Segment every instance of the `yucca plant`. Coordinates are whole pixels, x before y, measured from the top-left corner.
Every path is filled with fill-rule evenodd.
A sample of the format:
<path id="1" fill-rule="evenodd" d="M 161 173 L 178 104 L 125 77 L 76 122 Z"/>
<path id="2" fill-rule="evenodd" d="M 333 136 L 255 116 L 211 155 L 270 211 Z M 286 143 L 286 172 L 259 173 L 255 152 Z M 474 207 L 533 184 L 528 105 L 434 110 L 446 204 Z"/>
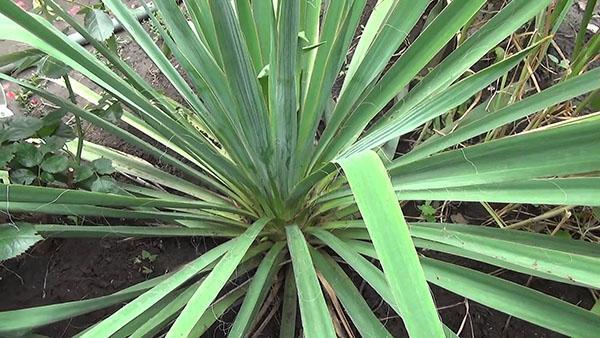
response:
<path id="1" fill-rule="evenodd" d="M 174 66 L 120 0 L 104 0 L 105 7 L 116 17 L 185 100 L 184 106 L 162 95 L 52 1 L 47 1 L 54 12 L 92 43 L 103 59 L 99 59 L 41 18 L 25 12 L 8 0 L 0 0 L 0 38 L 24 42 L 73 68 L 111 94 L 128 108 L 121 120 L 146 136 L 141 138 L 65 99 L 7 76 L 0 77 L 26 87 L 50 103 L 126 141 L 180 171 L 176 177 L 130 155 L 88 141 L 79 149 L 85 161 L 108 157 L 117 171 L 153 184 L 120 183 L 120 194 L 5 184 L 0 188 L 1 209 L 7 213 L 30 212 L 82 216 L 100 216 L 115 220 L 111 226 L 90 226 L 7 224 L 2 229 L 5 258 L 44 237 L 108 237 L 214 236 L 226 241 L 175 271 L 103 297 L 0 313 L 0 335 L 20 335 L 47 324 L 127 301 L 118 311 L 81 333 L 81 337 L 148 337 L 164 331 L 167 337 L 198 337 L 229 307 L 242 303 L 228 336 L 241 337 L 249 334 L 276 278 L 284 281 L 280 336 L 335 337 L 337 316 L 348 316 L 361 336 L 382 337 L 391 336 L 366 303 L 345 269 L 353 269 L 401 316 L 409 334 L 415 337 L 457 336 L 439 320 L 428 282 L 495 309 L 569 336 L 590 337 L 597 335 L 600 318 L 587 310 L 520 285 L 487 274 L 419 254 L 418 248 L 448 253 L 549 280 L 591 288 L 600 288 L 600 250 L 598 245 L 540 234 L 461 224 L 406 223 L 398 201 L 441 200 L 600 206 L 600 118 L 594 115 L 464 148 L 460 142 L 600 87 L 600 69 L 592 70 L 498 110 L 488 111 L 483 103 L 452 129 L 444 131 L 402 156 L 386 156 L 380 149 L 436 117 L 460 105 L 517 66 L 536 44 L 472 74 L 469 69 L 504 39 L 550 5 L 550 0 L 513 0 L 431 70 L 428 64 L 487 1 L 483 0 L 453 0 L 395 57 L 430 5 L 428 0 L 380 0 L 368 20 L 350 60 L 345 61 L 365 6 L 365 0 L 235 0 L 184 0 L 180 8 L 175 1 L 157 1 L 151 19 L 178 63 Z M 238 273 L 253 271 L 250 281 L 224 288 Z M 117 221 L 160 220 L 161 226 L 133 226 Z M 332 88 L 342 72 L 344 76 L 340 94 L 332 101 Z M 328 302 L 339 301 L 344 311 L 329 311 Z M 295 327 L 298 307 L 303 327 Z M 393 106 L 380 114 L 391 101 Z M 76 142 L 69 147 L 75 154 Z"/>

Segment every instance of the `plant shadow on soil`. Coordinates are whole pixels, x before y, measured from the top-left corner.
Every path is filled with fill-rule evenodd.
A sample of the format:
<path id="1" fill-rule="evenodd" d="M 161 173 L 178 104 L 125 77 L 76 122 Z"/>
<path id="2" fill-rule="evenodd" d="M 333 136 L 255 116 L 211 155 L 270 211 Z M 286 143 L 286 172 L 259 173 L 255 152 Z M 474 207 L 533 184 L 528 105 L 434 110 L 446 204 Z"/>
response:
<path id="1" fill-rule="evenodd" d="M 180 239 L 128 239 L 124 240 L 108 239 L 52 239 L 41 242 L 22 256 L 0 264 L 0 311 L 19 309 L 30 307 L 91 298 L 110 294 L 147 279 L 161 275 L 186 263 L 218 244 L 219 239 L 205 238 L 184 238 Z M 557 334 L 494 310 L 432 285 L 432 291 L 443 322 L 454 331 L 461 329 L 460 337 L 563 337 Z M 587 289 L 544 280 L 504 270 L 498 276 L 588 309 L 593 305 L 593 299 Z M 376 315 L 384 321 L 386 327 L 394 337 L 407 337 L 403 323 L 370 287 L 353 271 L 346 269 Z M 52 337 L 70 337 L 116 311 L 122 305 L 117 305 L 40 328 L 35 332 Z M 123 57 L 147 80 L 155 87 L 164 90 L 170 97 L 178 98 L 177 94 L 169 83 L 156 69 L 135 44 L 130 41 L 123 46 Z M 88 127 L 86 134 L 87 139 L 139 156 L 168 171 L 172 170 L 136 149 L 96 128 Z M 497 268 L 465 259 L 433 252 L 421 252 L 426 255 L 488 273 L 494 272 Z M 204 337 L 225 337 L 238 309 L 239 304 L 221 318 L 205 333 Z M 279 320 L 276 315 L 261 333 L 259 337 L 278 337 Z M 157 257 L 153 262 L 135 260 L 144 250 Z M 477 204 L 462 204 L 460 211 L 466 215 L 477 210 Z M 559 35 L 559 44 L 572 44 L 573 38 Z M 25 220 L 36 222 L 47 222 L 47 217 L 35 218 L 23 216 Z M 51 218 L 58 223 L 64 222 L 64 218 Z M 9 221 L 0 214 L 0 219 L 3 223 Z M 12 215 L 15 220 L 22 219 L 17 215 Z M 575 13 L 576 19 L 580 18 L 580 13 Z M 573 47 L 566 46 L 567 53 Z M 370 9 L 374 2 L 369 0 Z M 412 211 L 404 210 L 409 216 Z"/>

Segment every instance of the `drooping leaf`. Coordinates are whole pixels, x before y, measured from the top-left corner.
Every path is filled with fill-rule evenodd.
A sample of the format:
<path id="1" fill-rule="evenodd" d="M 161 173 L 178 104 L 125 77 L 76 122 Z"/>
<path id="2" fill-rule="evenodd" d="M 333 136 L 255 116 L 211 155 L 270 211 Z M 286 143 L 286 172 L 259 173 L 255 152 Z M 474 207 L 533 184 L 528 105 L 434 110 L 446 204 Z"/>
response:
<path id="1" fill-rule="evenodd" d="M 118 102 L 117 102 L 112 104 L 105 109 L 99 109 L 95 110 L 98 116 L 112 123 L 118 123 L 121 119 L 123 115 L 123 109 L 120 103 Z"/>
<path id="2" fill-rule="evenodd" d="M 0 225 L 0 261 L 2 261 L 16 257 L 25 252 L 29 248 L 39 241 L 43 239 L 40 235 L 38 235 L 33 227 L 30 224 L 23 223 L 19 224 L 6 224 Z"/>
<path id="3" fill-rule="evenodd" d="M 86 164 L 82 164 L 82 165 L 77 166 L 74 171 L 73 181 L 74 183 L 78 183 L 83 181 L 93 176 L 94 174 L 94 168 L 90 165 Z"/>
<path id="4" fill-rule="evenodd" d="M 61 121 L 62 122 L 59 122 L 56 128 L 53 132 L 53 135 L 59 137 L 64 138 L 70 140 L 75 138 L 76 136 L 75 132 L 72 127 L 68 126 L 68 125 Z"/>
<path id="5" fill-rule="evenodd" d="M 14 157 L 14 147 L 12 146 L 8 146 L 0 145 L 0 168 L 4 168 Z"/>
<path id="6" fill-rule="evenodd" d="M 420 259 L 428 281 L 443 288 L 479 303 L 489 306 L 516 317 L 569 336 L 595 337 L 596 330 L 600 325 L 600 318 L 586 310 L 575 305 L 524 286 L 482 272 L 434 259 L 424 257 Z M 355 247 L 350 250 L 357 250 L 362 254 L 372 257 L 377 257 L 372 245 L 366 243 Z M 378 270 L 369 261 L 364 260 L 374 271 Z"/>
<path id="7" fill-rule="evenodd" d="M 20 336 L 25 333 L 29 332 L 34 328 L 46 325 L 97 310 L 129 300 L 149 289 L 170 275 L 168 274 L 145 281 L 108 295 L 95 298 L 74 301 L 16 310 L 0 312 L 0 332 L 9 336 Z"/>
<path id="8" fill-rule="evenodd" d="M 22 168 L 22 169 L 11 170 L 10 172 L 10 176 L 11 182 L 15 184 L 30 185 L 36 178 L 37 177 L 31 170 Z"/>
<path id="9" fill-rule="evenodd" d="M 106 158 L 100 158 L 93 161 L 92 162 L 93 169 L 99 174 L 102 175 L 108 175 L 113 173 L 115 169 L 113 168 L 111 160 Z"/>
<path id="10" fill-rule="evenodd" d="M 347 177 L 358 206 L 383 267 L 384 272 L 395 300 L 402 313 L 403 320 L 410 335 L 426 337 L 443 337 L 443 331 L 425 276 L 401 209 L 398 203 L 389 177 L 385 168 L 378 155 L 374 152 L 369 150 L 358 154 L 345 160 L 340 163 Z"/>
<path id="11" fill-rule="evenodd" d="M 63 154 L 56 154 L 46 158 L 42 163 L 40 167 L 45 171 L 53 174 L 65 171 L 69 165 L 69 160 L 67 156 Z"/>
<path id="12" fill-rule="evenodd" d="M 42 181 L 49 182 L 54 182 L 55 180 L 55 176 L 51 173 L 44 171 L 43 170 L 40 174 L 40 178 Z"/>
<path id="13" fill-rule="evenodd" d="M 38 69 L 39 73 L 43 76 L 49 78 L 56 79 L 64 76 L 68 74 L 70 70 L 70 68 L 62 62 L 50 56 L 45 56 L 40 62 Z"/>
<path id="14" fill-rule="evenodd" d="M 121 192 L 121 190 L 114 179 L 108 176 L 102 176 L 100 177 L 99 177 L 93 182 L 91 186 L 91 190 L 95 192 L 114 193 L 116 194 L 120 192 Z"/>
<path id="15" fill-rule="evenodd" d="M 18 163 L 25 167 L 29 168 L 37 166 L 42 162 L 44 155 L 35 145 L 28 143 L 21 143 L 16 147 L 15 158 Z"/>
<path id="16" fill-rule="evenodd" d="M 48 112 L 42 119 L 44 125 L 51 125 L 59 122 L 68 112 L 66 109 L 61 107 L 61 108 L 56 109 Z"/>
<path id="17" fill-rule="evenodd" d="M 107 39 L 113 35 L 114 29 L 112 21 L 108 14 L 101 10 L 95 9 L 90 11 L 85 15 L 84 20 L 84 24 L 91 36 L 98 40 L 103 41 Z"/>
<path id="18" fill-rule="evenodd" d="M 16 141 L 28 138 L 33 136 L 43 125 L 42 121 L 38 118 L 26 116 L 17 116 L 6 122 L 5 121 L 6 126 L 4 128 L 0 128 L 0 142 L 5 141 Z"/>
<path id="19" fill-rule="evenodd" d="M 65 138 L 54 136 L 50 136 L 52 137 L 49 137 L 44 140 L 44 144 L 40 146 L 40 150 L 45 154 L 51 152 L 57 151 L 63 148 L 66 142 Z"/>
<path id="20" fill-rule="evenodd" d="M 175 299 L 165 306 L 161 306 L 159 311 L 149 319 L 145 319 L 144 323 L 129 337 L 134 338 L 139 338 L 151 336 L 159 333 L 164 326 L 172 320 L 185 305 L 198 286 L 194 284 L 178 295 Z M 247 290 L 247 285 L 241 285 L 216 301 L 211 307 L 211 311 L 204 314 L 194 328 L 193 333 L 195 335 L 200 336 L 232 306 Z"/>
<path id="21" fill-rule="evenodd" d="M 288 267 L 285 274 L 284 291 L 283 296 L 282 313 L 281 317 L 282 321 L 279 333 L 280 338 L 292 338 L 296 337 L 295 333 L 296 329 L 297 307 L 298 300 L 296 287 L 293 269 L 292 267 Z"/>

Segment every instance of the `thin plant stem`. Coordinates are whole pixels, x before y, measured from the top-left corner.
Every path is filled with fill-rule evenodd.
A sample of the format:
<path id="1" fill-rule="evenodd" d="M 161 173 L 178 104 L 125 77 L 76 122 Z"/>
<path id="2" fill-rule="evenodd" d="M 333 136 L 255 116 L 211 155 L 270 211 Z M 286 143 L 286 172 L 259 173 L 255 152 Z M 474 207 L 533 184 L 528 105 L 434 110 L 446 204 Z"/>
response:
<path id="1" fill-rule="evenodd" d="M 75 114 L 75 119 L 76 131 L 78 139 L 76 154 L 76 162 L 79 166 L 81 159 L 84 137 L 82 128 L 81 119 Z M 64 82 L 69 94 L 70 99 L 73 104 L 77 105 L 77 100 L 70 81 L 68 74 L 63 76 Z"/>
<path id="2" fill-rule="evenodd" d="M 574 117 L 579 116 L 583 111 L 593 100 L 596 96 L 600 95 L 600 90 L 595 90 L 595 91 L 589 94 L 588 95 L 577 107 L 574 113 L 573 114 Z"/>
<path id="3" fill-rule="evenodd" d="M 588 0 L 579 30 L 576 37 L 575 45 L 573 53 L 573 59 L 576 59 L 579 55 L 583 47 L 587 29 L 587 26 L 590 21 L 592 17 L 593 13 L 597 0 Z"/>

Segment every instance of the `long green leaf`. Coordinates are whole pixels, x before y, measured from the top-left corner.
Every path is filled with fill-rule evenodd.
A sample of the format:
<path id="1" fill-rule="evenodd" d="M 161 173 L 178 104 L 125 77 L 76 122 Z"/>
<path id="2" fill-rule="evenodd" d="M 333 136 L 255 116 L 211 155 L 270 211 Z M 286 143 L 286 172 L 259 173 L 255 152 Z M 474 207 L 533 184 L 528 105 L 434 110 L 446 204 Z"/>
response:
<path id="1" fill-rule="evenodd" d="M 407 50 L 361 103 L 355 106 L 356 114 L 340 130 L 341 135 L 335 139 L 336 144 L 331 146 L 323 160 L 331 158 L 344 147 L 356 139 L 374 116 L 381 111 L 388 102 L 398 94 L 439 51 L 461 26 L 468 22 L 483 3 L 479 1 L 453 1 L 433 21 Z M 401 100 L 394 105 L 386 116 L 391 116 L 379 120 L 372 132 L 391 122 L 392 116 L 400 116 L 436 92 L 442 92 L 464 73 L 488 51 L 494 47 L 513 31 L 543 8 L 547 1 L 532 2 L 525 0 L 517 0 L 511 2 L 441 63 Z"/>
<path id="2" fill-rule="evenodd" d="M 300 6 L 298 1 L 292 0 L 283 0 L 279 2 L 277 19 L 276 36 L 270 59 L 269 90 L 269 104 L 271 133 L 274 142 L 273 146 L 274 150 L 273 171 L 278 173 L 278 188 L 283 192 L 282 196 L 286 196 L 290 188 L 292 177 L 290 167 L 292 160 L 292 156 L 296 146 L 297 132 L 297 122 L 296 75 Z"/>
<path id="3" fill-rule="evenodd" d="M 402 190 L 402 186 L 396 186 L 396 194 L 399 200 L 414 200 L 467 201 L 476 202 L 481 201 L 505 203 L 538 204 L 600 206 L 600 178 L 592 177 L 581 177 L 579 178 L 551 179 L 538 179 L 532 180 L 468 186 L 439 189 L 413 190 Z"/>
<path id="4" fill-rule="evenodd" d="M 152 146 L 134 135 L 87 111 L 57 96 L 39 88 L 29 83 L 15 79 L 0 73 L 0 79 L 8 80 L 30 90 L 40 96 L 82 118 L 110 133 L 125 140 L 131 144 L 137 146 L 158 158 L 181 169 L 184 172 L 220 190 L 228 190 L 220 183 L 185 164 L 171 155 Z M 218 155 L 221 159 L 215 162 L 223 161 L 228 162 L 227 160 Z"/>
<path id="5" fill-rule="evenodd" d="M 173 208 L 226 211 L 251 216 L 241 209 L 215 204 L 203 202 L 160 199 L 133 197 L 104 193 L 70 189 L 65 189 L 45 187 L 0 184 L 0 201 L 35 203 L 40 203 L 40 205 L 62 204 L 79 205 L 77 204 L 113 207 L 122 207 L 126 208 L 137 207 L 160 208 Z"/>
<path id="6" fill-rule="evenodd" d="M 358 249 L 353 247 L 347 242 L 343 241 L 328 231 L 318 228 L 314 228 L 309 231 L 334 251 L 358 273 L 382 298 L 398 314 L 402 316 L 401 310 L 390 289 L 387 281 L 382 271 L 377 268 L 357 252 Z M 446 338 L 457 338 L 456 334 L 446 326 L 442 324 Z M 368 246 L 369 250 L 373 250 L 373 246 L 369 242 Z"/>
<path id="7" fill-rule="evenodd" d="M 192 237 L 196 236 L 233 237 L 237 237 L 243 233 L 243 229 L 237 228 L 228 228 L 221 226 L 216 226 L 208 224 L 203 227 L 196 223 L 193 228 L 189 228 L 174 226 L 122 226 L 118 225 L 102 226 L 77 226 L 53 224 L 37 224 L 33 225 L 37 233 L 44 237 L 63 238 L 99 238 L 118 237 L 122 238 L 131 237 L 139 238 L 154 237 Z"/>
<path id="8" fill-rule="evenodd" d="M 297 310 L 297 306 L 298 300 L 293 267 L 288 266 L 285 276 L 284 290 L 282 308 L 282 317 L 279 336 L 281 338 L 295 338 Z"/>
<path id="9" fill-rule="evenodd" d="M 256 28 L 257 21 L 255 21 L 252 9 L 250 0 L 235 0 L 237 14 L 240 22 L 240 26 L 244 28 L 242 32 L 244 36 L 245 40 L 256 74 L 258 74 L 265 64 L 263 64 L 262 52 L 259 41 L 257 27 Z M 259 19 L 269 21 L 268 18 L 261 18 Z"/>
<path id="10" fill-rule="evenodd" d="M 274 275 L 277 274 L 282 257 L 283 249 L 286 242 L 278 242 L 271 248 L 262 261 L 253 277 L 244 300 L 231 329 L 228 336 L 241 338 L 245 337 L 252 325 L 258 311 L 266 296 L 267 292 L 272 284 Z"/>
<path id="11" fill-rule="evenodd" d="M 211 55 L 215 58 L 219 65 L 222 65 L 222 58 L 216 36 L 216 29 L 209 5 L 208 0 L 201 0 L 197 1 L 193 0 L 185 0 L 184 2 L 187 9 L 194 24 L 195 30 L 206 45 L 207 49 L 209 50 Z"/>
<path id="12" fill-rule="evenodd" d="M 340 157 L 349 156 L 360 151 L 378 146 L 392 139 L 403 135 L 413 130 L 426 122 L 447 112 L 463 103 L 486 87 L 491 83 L 504 75 L 511 69 L 518 65 L 532 50 L 538 47 L 538 45 L 533 45 L 514 55 L 468 77 L 453 85 L 446 90 L 413 107 L 401 116 L 396 118 L 377 130 L 370 133 L 350 147 L 350 148 L 340 155 Z"/>
<path id="13" fill-rule="evenodd" d="M 345 173 L 361 213 L 379 256 L 388 282 L 395 300 L 401 310 L 409 334 L 424 337 L 443 337 L 443 331 L 413 243 L 387 173 L 377 154 L 371 151 L 365 151 L 340 162 Z"/>
<path id="14" fill-rule="evenodd" d="M 111 337 L 118 338 L 122 338 L 129 337 L 141 326 L 145 324 L 148 320 L 162 311 L 166 307 L 167 307 L 188 290 L 178 290 L 180 289 L 174 291 L 149 308 L 143 313 L 127 324 L 112 335 Z M 80 335 L 84 334 L 89 330 L 90 330 L 95 326 L 93 325 L 78 334 Z"/>
<path id="15" fill-rule="evenodd" d="M 130 10 L 119 0 L 103 0 L 104 4 L 111 10 L 131 35 L 136 43 L 141 47 L 183 97 L 193 106 L 195 110 L 203 116 L 208 113 L 204 105 L 195 94 L 175 68 L 156 44 L 138 21 L 132 14 Z"/>
<path id="16" fill-rule="evenodd" d="M 540 271 L 582 284 L 597 287 L 600 283 L 597 277 L 600 273 L 600 247 L 589 243 L 514 230 L 510 230 L 453 224 L 422 223 L 424 224 L 414 224 L 411 229 L 413 236 L 475 251 L 480 254 L 490 256 L 502 261 Z"/>
<path id="17" fill-rule="evenodd" d="M 575 122 L 551 128 L 545 128 L 465 148 L 441 153 L 419 161 L 396 167 L 392 165 L 390 172 L 395 186 L 404 189 L 432 189 L 525 180 L 535 178 L 559 175 L 569 175 L 596 171 L 600 166 L 600 156 L 596 150 L 600 132 L 600 117 L 593 116 Z"/>
<path id="18" fill-rule="evenodd" d="M 480 261 L 523 273 L 575 285 L 593 287 L 599 282 L 593 277 L 599 275 L 596 266 L 600 256 L 600 250 L 596 245 L 580 240 L 565 239 L 551 236 L 520 231 L 457 224 L 431 223 L 411 223 L 410 228 L 413 239 L 417 247 L 448 253 Z M 369 240 L 364 222 L 358 221 L 343 221 L 328 223 L 324 227 L 343 237 Z M 353 242 L 359 246 L 360 242 Z"/>
<path id="19" fill-rule="evenodd" d="M 428 156 L 434 153 L 493 129 L 508 123 L 515 121 L 528 115 L 559 103 L 600 88 L 600 67 L 555 85 L 539 93 L 495 111 L 490 112 L 461 125 L 455 130 L 446 135 L 434 138 L 411 151 L 407 154 L 394 161 L 395 166 L 411 162 Z"/>
<path id="20" fill-rule="evenodd" d="M 190 334 L 193 337 L 200 337 L 228 310 L 230 310 L 243 295 L 247 290 L 245 285 L 241 286 L 228 293 L 220 299 L 216 300 L 210 307 L 210 311 L 205 312 L 196 323 Z"/>
<path id="21" fill-rule="evenodd" d="M 198 140 L 199 136 L 190 134 L 188 130 L 182 128 L 171 120 L 169 115 L 162 111 L 157 107 L 151 105 L 147 99 L 114 73 L 105 65 L 84 48 L 70 39 L 65 38 L 64 34 L 40 17 L 27 13 L 9 1 L 1 1 L 4 3 L 0 10 L 5 16 L 0 17 L 2 26 L 1 34 L 6 38 L 27 43 L 45 52 L 84 74 L 92 80 L 108 90 L 128 104 L 143 113 L 148 122 L 158 129 L 163 131 L 168 135 L 174 135 L 175 140 L 188 134 L 194 140 Z M 173 134 L 176 130 L 181 132 L 180 136 Z M 160 126 L 159 121 L 165 124 Z M 184 143 L 189 142 L 179 139 Z"/>
<path id="22" fill-rule="evenodd" d="M 367 87 L 384 69 L 390 58 L 397 50 L 428 6 L 431 0 L 420 0 L 416 1 L 395 1 L 371 44 L 364 57 L 364 61 L 358 65 L 355 72 L 349 80 L 347 86 L 338 101 L 319 143 L 319 150 L 322 151 L 330 142 L 348 114 L 351 107 Z"/>
<path id="23" fill-rule="evenodd" d="M 154 305 L 114 334 L 113 337 L 118 338 L 146 336 L 147 337 L 157 333 L 167 325 L 180 311 L 191 297 L 193 293 L 206 278 L 205 276 L 188 287 L 182 288 L 173 292 Z M 211 308 L 215 313 L 207 312 L 201 319 L 200 324 L 196 327 L 194 332 L 206 330 L 220 317 L 221 313 L 228 309 L 224 306 L 236 300 L 247 291 L 247 282 L 236 286 L 225 295 L 215 302 Z M 261 259 L 257 257 L 261 252 L 261 250 L 252 250 L 245 256 L 236 272 L 240 274 L 244 274 L 251 270 L 255 269 Z M 231 282 L 238 277 L 232 276 L 228 282 Z M 204 269 L 207 270 L 214 268 L 214 264 Z"/>
<path id="24" fill-rule="evenodd" d="M 81 336 L 84 337 L 107 337 L 114 333 L 118 330 L 168 294 L 183 284 L 221 256 L 235 244 L 235 239 L 215 247 L 195 260 L 189 263 L 181 269 L 154 287 L 123 307 L 112 315 L 102 321 L 92 329 Z"/>
<path id="25" fill-rule="evenodd" d="M 81 158 L 91 162 L 102 157 L 111 160 L 114 168 L 119 172 L 155 182 L 193 197 L 215 203 L 223 203 L 223 198 L 215 193 L 201 187 L 190 184 L 186 180 L 166 172 L 157 168 L 148 162 L 138 157 L 125 153 L 100 145 L 85 141 Z M 76 148 L 76 142 L 72 141 L 67 144 L 67 148 L 71 150 Z"/>
<path id="26" fill-rule="evenodd" d="M 373 129 L 377 129 L 395 117 L 405 113 L 417 104 L 427 98 L 433 93 L 442 91 L 449 86 L 491 49 L 533 17 L 547 7 L 551 0 L 530 1 L 526 0 L 513 0 L 503 8 L 439 64 L 414 88 L 410 92 L 403 100 L 395 105 L 388 114 L 389 118 L 381 120 Z"/>
<path id="27" fill-rule="evenodd" d="M 428 281 L 450 291 L 513 316 L 569 336 L 594 337 L 600 324 L 600 317 L 582 308 L 534 290 L 478 271 L 429 258 L 421 258 L 422 264 Z M 376 251 L 372 248 L 361 253 L 376 258 Z"/>
<path id="28" fill-rule="evenodd" d="M 121 120 L 164 146 L 180 155 L 197 166 L 210 173 L 210 170 L 205 167 L 197 160 L 185 150 L 178 146 L 170 140 L 159 133 L 153 128 L 148 125 L 144 120 L 128 111 L 123 111 L 123 115 L 121 116 Z M 84 99 L 93 105 L 98 106 L 102 98 L 102 96 L 84 84 L 70 77 L 71 88 L 76 95 Z M 47 79 L 50 81 L 66 89 L 66 85 L 64 79 Z M 160 101 L 162 99 L 172 102 L 164 96 L 156 93 L 155 99 Z M 205 127 L 202 132 L 211 133 Z M 187 110 L 182 106 L 178 106 L 178 109 Z M 132 73 L 137 74 L 132 69 Z M 147 92 L 146 88 L 143 93 Z"/>
<path id="29" fill-rule="evenodd" d="M 298 127 L 298 145 L 295 158 L 309 158 L 314 150 L 315 133 L 325 106 L 329 98 L 331 89 L 342 66 L 346 54 L 361 16 L 365 4 L 365 0 L 354 0 L 352 1 L 330 1 L 323 19 L 320 42 L 324 44 L 319 46 L 313 66 L 307 70 L 307 74 L 304 75 L 308 84 L 302 101 Z M 302 177 L 310 165 L 309 161 L 300 161 L 297 166 L 297 176 Z"/>
<path id="30" fill-rule="evenodd" d="M 131 334 L 131 338 L 139 338 L 152 336 L 158 334 L 170 321 L 174 319 L 191 298 L 204 279 L 202 279 L 187 288 L 174 299 L 166 305 L 161 308 L 158 312 L 149 318 Z M 201 335 L 206 330 L 231 306 L 242 296 L 247 292 L 248 285 L 245 283 L 235 288 L 216 301 L 211 306 L 211 311 L 207 311 L 200 319 L 194 329 L 194 334 Z M 257 263 L 250 261 L 248 263 L 240 265 L 240 274 L 249 270 L 255 267 Z"/>
<path id="31" fill-rule="evenodd" d="M 262 62 L 265 65 L 269 63 L 271 52 L 271 41 L 272 37 L 271 32 L 272 18 L 275 16 L 272 1 L 251 1 L 253 15 L 256 26 L 257 34 L 260 46 Z"/>
<path id="32" fill-rule="evenodd" d="M 64 37 L 62 33 L 43 19 L 26 13 L 10 1 L 2 0 L 2 6 L 0 6 L 0 13 L 7 16 L 0 17 L 0 35 L 5 38 L 28 43 L 62 61 L 74 69 L 79 71 L 98 84 L 113 94 L 133 109 L 139 112 L 142 118 L 152 127 L 164 135 L 172 138 L 173 142 L 194 156 L 205 165 L 210 165 L 217 173 L 223 169 L 229 173 L 221 176 L 230 178 L 235 176 L 239 169 L 231 166 L 221 155 L 217 155 L 200 133 L 193 132 L 188 128 L 176 122 L 170 114 L 166 113 L 153 104 L 144 96 L 110 70 L 107 66 L 78 44 Z M 76 110 L 76 107 L 70 107 L 69 111 Z M 70 105 L 61 101 L 61 105 Z M 212 159 L 206 162 L 207 157 Z M 34 92 L 38 89 L 32 88 Z M 37 93 L 43 96 L 44 93 Z M 110 129 L 110 125 L 105 127 Z"/>
<path id="33" fill-rule="evenodd" d="M 398 0 L 378 0 L 372 11 L 364 28 L 346 72 L 340 95 L 342 95 L 346 88 L 349 82 L 353 77 L 357 69 L 364 59 L 370 47 L 378 33 L 392 7 Z"/>
<path id="34" fill-rule="evenodd" d="M 264 127 L 268 125 L 268 110 L 252 64 L 248 49 L 243 37 L 240 24 L 235 15 L 234 9 L 229 1 L 209 1 L 216 28 L 217 38 L 223 58 L 223 70 L 231 90 L 235 93 L 234 97 L 237 117 L 244 129 L 238 130 L 252 148 L 254 165 L 258 175 L 262 175 L 262 180 L 267 180 L 267 174 L 263 165 L 269 160 L 266 151 L 269 147 L 270 134 L 269 129 Z M 269 186 L 266 181 L 261 186 Z"/>
<path id="35" fill-rule="evenodd" d="M 227 84 L 226 78 L 217 60 L 221 58 L 218 46 L 206 46 L 189 26 L 185 16 L 175 2 L 159 2 L 157 6 L 169 31 L 163 30 L 161 22 L 151 14 L 150 16 L 164 40 L 182 67 L 187 73 L 197 92 L 207 106 L 209 112 L 202 115 L 203 119 L 219 137 L 219 141 L 231 156 L 235 157 L 242 164 L 248 162 L 250 158 L 247 152 L 247 147 L 239 147 L 239 141 L 235 131 L 241 129 L 239 123 L 235 118 L 234 112 L 230 109 L 233 105 L 234 101 L 231 91 Z M 208 43 L 217 42 L 210 39 L 216 38 L 214 30 L 209 30 L 214 25 L 207 1 L 196 1 L 192 3 L 187 1 L 193 21 L 202 20 L 199 24 L 206 29 L 206 37 Z M 217 52 L 214 58 L 211 51 Z"/>
<path id="36" fill-rule="evenodd" d="M 352 281 L 345 273 L 341 267 L 329 256 L 316 250 L 312 250 L 312 254 L 313 260 L 318 271 L 327 279 L 328 283 L 334 287 L 335 294 L 339 298 L 354 324 L 363 337 L 392 337 L 372 311 L 369 306 L 355 286 Z"/>
<path id="37" fill-rule="evenodd" d="M 90 299 L 62 303 L 10 311 L 0 312 L 0 333 L 5 334 L 17 335 L 25 333 L 35 328 L 94 311 L 114 305 L 133 298 L 139 295 L 163 281 L 170 275 L 164 275 L 140 283 L 109 295 Z"/>
<path id="38" fill-rule="evenodd" d="M 305 336 L 309 338 L 326 337 L 336 337 L 335 331 L 333 325 L 316 273 L 310 254 L 308 246 L 300 228 L 296 225 L 286 226 L 286 236 L 291 257 L 296 284 L 302 322 Z"/>
<path id="39" fill-rule="evenodd" d="M 465 186 L 434 189 L 406 189 L 401 185 L 395 186 L 396 195 L 399 200 L 420 200 L 463 201 L 477 202 L 481 201 L 501 203 L 541 204 L 558 205 L 572 205 L 595 206 L 600 205 L 600 178 L 594 177 L 579 177 L 577 178 L 549 179 L 536 179 L 530 180 Z M 349 188 L 322 196 L 317 202 L 323 205 L 319 208 L 321 212 L 336 208 L 344 207 L 354 204 L 354 199 Z"/>
<path id="40" fill-rule="evenodd" d="M 448 245 L 438 242 L 426 240 L 419 238 L 413 238 L 416 247 L 424 249 L 437 251 L 463 257 L 503 268 L 525 274 L 538 277 L 545 279 L 567 284 L 587 287 L 587 285 L 581 284 L 569 279 L 563 278 L 553 274 L 548 274 L 542 271 L 530 267 L 513 264 L 504 260 L 498 259 L 494 257 L 484 255 L 474 251 L 455 246 Z M 363 250 L 358 247 L 368 247 L 372 245 L 362 240 L 356 240 L 348 239 L 345 241 L 358 251 Z M 344 235 L 343 233 L 339 233 L 340 237 Z"/>
<path id="41" fill-rule="evenodd" d="M 308 46 L 319 46 L 319 47 L 304 51 L 304 56 L 302 62 L 302 78 L 300 92 L 300 102 L 303 102 L 304 94 L 307 90 L 309 74 L 312 74 L 312 70 L 315 64 L 315 62 L 320 46 L 319 45 L 321 36 L 321 20 L 322 0 L 301 1 L 301 10 L 300 31 L 305 33 Z"/>
<path id="42" fill-rule="evenodd" d="M 246 253 L 258 235 L 270 219 L 266 218 L 262 218 L 257 221 L 240 237 L 236 238 L 226 254 L 222 257 L 213 270 L 195 292 L 169 331 L 166 337 L 187 337 L 192 331 L 198 321 L 218 295 L 219 292 L 238 266 Z"/>
<path id="43" fill-rule="evenodd" d="M 44 204 L 20 202 L 0 201 L 0 207 L 7 212 L 33 212 L 60 215 L 83 216 L 96 216 L 110 218 L 149 219 L 156 219 L 168 221 L 179 220 L 204 221 L 209 223 L 224 224 L 235 226 L 244 226 L 241 222 L 208 214 L 197 214 L 181 212 L 154 211 L 121 209 L 75 204 L 68 204 L 48 203 Z"/>

